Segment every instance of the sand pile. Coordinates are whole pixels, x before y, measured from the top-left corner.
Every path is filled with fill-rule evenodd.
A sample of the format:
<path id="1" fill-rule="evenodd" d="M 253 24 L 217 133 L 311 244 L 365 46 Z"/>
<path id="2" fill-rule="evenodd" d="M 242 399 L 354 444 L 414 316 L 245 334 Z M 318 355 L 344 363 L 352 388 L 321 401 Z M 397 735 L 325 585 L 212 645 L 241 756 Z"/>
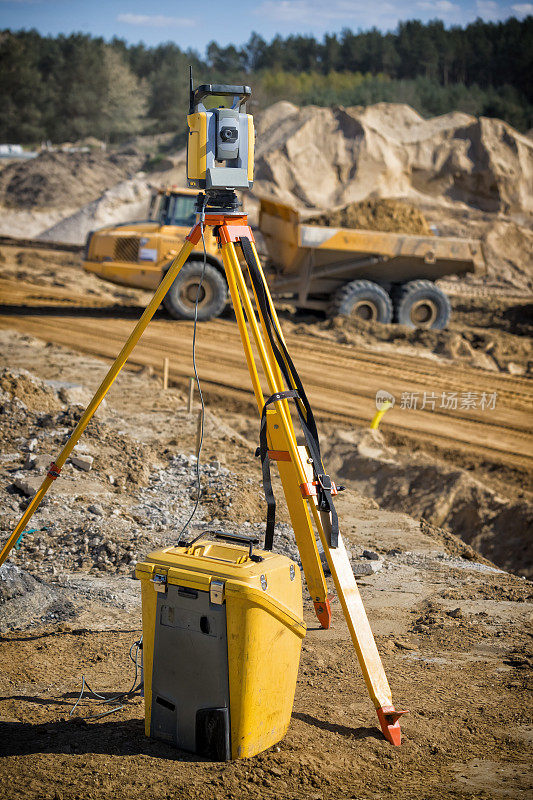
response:
<path id="1" fill-rule="evenodd" d="M 304 222 L 329 227 L 344 227 L 387 232 L 403 232 L 412 234 L 431 235 L 431 231 L 427 221 L 419 209 L 410 204 L 390 199 L 383 199 L 379 200 L 367 200 L 356 203 L 352 203 L 342 208 L 311 217 Z"/>
<path id="2" fill-rule="evenodd" d="M 133 175 L 142 165 L 142 156 L 131 151 L 121 153 L 82 153 L 44 152 L 36 158 L 28 161 L 12 163 L 0 172 L 0 204 L 7 207 L 21 210 L 51 208 L 78 208 L 83 204 L 98 197 L 104 190 Z"/>
<path id="3" fill-rule="evenodd" d="M 268 109 L 257 119 L 256 191 L 269 193 L 300 206 L 323 208 L 360 201 L 368 197 L 402 197 L 441 203 L 459 201 L 486 211 L 529 212 L 533 210 L 531 187 L 533 176 L 533 142 L 502 121 L 476 117 L 457 112 L 426 120 L 407 105 L 381 103 L 367 107 L 339 108 L 299 107 L 281 101 Z"/>

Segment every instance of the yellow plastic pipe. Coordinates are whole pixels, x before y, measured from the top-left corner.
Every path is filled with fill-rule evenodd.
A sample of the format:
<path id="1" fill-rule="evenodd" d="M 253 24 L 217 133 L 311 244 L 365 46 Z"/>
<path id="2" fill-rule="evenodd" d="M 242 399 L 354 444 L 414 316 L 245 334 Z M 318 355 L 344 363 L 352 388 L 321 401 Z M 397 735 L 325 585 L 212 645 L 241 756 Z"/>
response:
<path id="1" fill-rule="evenodd" d="M 194 246 L 192 242 L 186 239 L 179 253 L 174 260 L 122 349 L 86 409 L 73 432 L 54 463 L 58 471 L 62 468 L 73 449 L 130 355 L 171 286 L 178 273 L 192 251 Z M 54 479 L 49 473 L 45 478 L 11 535 L 6 542 L 0 553 L 0 566 L 3 564 L 22 531 L 39 506 Z"/>

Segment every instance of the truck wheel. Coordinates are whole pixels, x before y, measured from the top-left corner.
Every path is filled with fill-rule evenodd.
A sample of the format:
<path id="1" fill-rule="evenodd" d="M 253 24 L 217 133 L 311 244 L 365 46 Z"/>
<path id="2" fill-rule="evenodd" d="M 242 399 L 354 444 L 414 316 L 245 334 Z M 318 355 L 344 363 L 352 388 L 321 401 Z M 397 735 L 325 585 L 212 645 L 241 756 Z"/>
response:
<path id="1" fill-rule="evenodd" d="M 368 321 L 378 322 L 386 324 L 391 322 L 393 309 L 391 299 L 385 290 L 374 282 L 366 280 L 355 280 L 339 288 L 332 299 L 330 310 L 330 316 L 342 315 L 353 317 Z"/>
<path id="2" fill-rule="evenodd" d="M 401 287 L 398 293 L 395 305 L 395 316 L 398 323 L 411 327 L 420 328 L 443 329 L 447 326 L 451 313 L 451 307 L 448 297 L 430 281 L 424 280 L 415 280 L 407 283 Z"/>
<path id="3" fill-rule="evenodd" d="M 196 297 L 204 263 L 195 259 L 186 262 L 176 277 L 163 301 L 163 305 L 166 310 L 174 319 L 194 320 Z M 198 320 L 205 321 L 218 316 L 222 313 L 227 301 L 227 286 L 225 280 L 218 270 L 208 262 L 205 267 L 204 277 L 200 291 L 198 306 Z"/>

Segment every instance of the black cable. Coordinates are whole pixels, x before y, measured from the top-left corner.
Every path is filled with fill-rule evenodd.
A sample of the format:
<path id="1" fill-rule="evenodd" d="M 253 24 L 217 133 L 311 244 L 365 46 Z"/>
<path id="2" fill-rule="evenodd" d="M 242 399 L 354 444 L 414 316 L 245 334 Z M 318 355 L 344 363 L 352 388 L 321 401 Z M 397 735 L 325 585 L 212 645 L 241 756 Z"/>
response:
<path id="1" fill-rule="evenodd" d="M 138 682 L 139 667 L 138 660 L 139 652 L 142 648 L 142 637 L 132 644 L 129 651 L 129 657 L 135 665 L 135 673 L 131 689 L 108 698 L 92 690 L 83 673 L 82 678 L 82 684 L 80 693 L 68 716 L 72 717 L 76 709 L 84 697 L 88 698 L 91 697 L 99 701 L 98 705 L 103 705 L 120 702 L 132 697 L 142 690 L 144 685 L 142 679 Z M 84 719 L 97 719 L 120 710 L 125 706 L 120 705 L 110 710 L 95 716 Z M 136 648 L 135 658 L 131 655 L 134 647 Z"/>
<path id="2" fill-rule="evenodd" d="M 191 513 L 181 530 L 178 536 L 176 546 L 178 546 L 184 534 L 188 528 L 196 513 L 199 506 L 201 495 L 200 462 L 200 457 L 203 444 L 204 433 L 205 405 L 196 363 L 196 339 L 198 316 L 198 305 L 207 263 L 207 255 L 205 237 L 205 210 L 208 196 L 204 196 L 203 206 L 200 215 L 200 225 L 203 248 L 203 263 L 200 281 L 198 285 L 195 303 L 195 307 L 193 331 L 192 354 L 193 369 L 201 403 L 200 426 L 200 437 L 196 465 L 196 482 L 197 494 L 195 504 Z"/>

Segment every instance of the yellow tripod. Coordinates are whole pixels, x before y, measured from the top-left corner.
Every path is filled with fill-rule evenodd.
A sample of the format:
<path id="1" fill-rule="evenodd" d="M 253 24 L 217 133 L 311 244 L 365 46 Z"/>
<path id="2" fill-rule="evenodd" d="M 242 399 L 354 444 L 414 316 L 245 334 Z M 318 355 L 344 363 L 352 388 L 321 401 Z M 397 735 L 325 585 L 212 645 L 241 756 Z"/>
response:
<path id="1" fill-rule="evenodd" d="M 330 497 L 338 491 L 327 475 L 317 476 L 316 461 L 309 447 L 298 445 L 289 408 L 287 394 L 298 403 L 304 418 L 303 388 L 298 392 L 282 333 L 255 247 L 253 235 L 245 214 L 217 212 L 211 214 L 208 209 L 204 222 L 196 223 L 131 334 L 78 423 L 13 532 L 0 552 L 0 566 L 5 560 L 53 481 L 59 476 L 61 469 L 146 328 L 180 270 L 201 238 L 203 224 L 213 227 L 218 238 L 230 293 L 258 408 L 266 427 L 269 460 L 277 463 L 308 588 L 322 627 L 329 628 L 331 615 L 325 579 L 313 529 L 313 521 L 320 538 L 369 693 L 376 708 L 383 735 L 394 745 L 399 745 L 401 740 L 399 720 L 404 711 L 396 711 L 393 706 L 391 692 L 345 548 L 331 510 L 323 502 L 325 494 Z M 273 409 L 266 406 L 250 335 L 250 331 L 270 395 L 267 402 Z M 252 291 L 249 291 L 235 245 L 240 248 L 251 279 Z"/>

